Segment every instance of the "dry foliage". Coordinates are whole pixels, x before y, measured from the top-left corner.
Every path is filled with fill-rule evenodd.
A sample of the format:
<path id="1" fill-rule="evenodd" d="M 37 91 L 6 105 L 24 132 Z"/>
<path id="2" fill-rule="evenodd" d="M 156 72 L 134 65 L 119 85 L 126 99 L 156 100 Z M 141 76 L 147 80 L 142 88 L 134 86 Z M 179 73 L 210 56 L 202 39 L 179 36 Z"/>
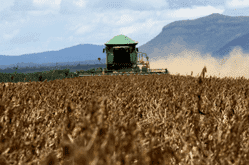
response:
<path id="1" fill-rule="evenodd" d="M 170 75 L 154 75 L 140 76 L 136 75 L 122 76 L 83 77 L 46 82 L 32 82 L 24 84 L 0 83 L 0 140 L 0 164 L 54 165 L 58 164 L 65 165 L 102 165 L 161 164 L 165 165 L 170 164 L 196 164 L 200 165 L 231 164 L 237 165 L 242 164 L 249 164 L 248 114 L 248 95 L 249 91 L 248 80 L 243 78 L 237 79 L 222 79 L 214 77 L 206 78 L 204 73 L 208 70 L 204 68 L 199 78 L 190 76 Z"/>

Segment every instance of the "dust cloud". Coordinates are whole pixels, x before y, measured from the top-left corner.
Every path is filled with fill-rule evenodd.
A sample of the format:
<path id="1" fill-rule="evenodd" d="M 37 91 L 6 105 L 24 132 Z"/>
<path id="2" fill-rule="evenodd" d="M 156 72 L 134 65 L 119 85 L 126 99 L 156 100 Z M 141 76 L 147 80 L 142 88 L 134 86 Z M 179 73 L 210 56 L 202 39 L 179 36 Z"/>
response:
<path id="1" fill-rule="evenodd" d="M 175 55 L 171 54 L 164 58 L 159 59 L 152 58 L 154 59 L 149 59 L 150 63 L 150 69 L 163 69 L 167 68 L 171 75 L 175 75 L 179 74 L 180 75 L 191 75 L 191 71 L 193 71 L 193 76 L 197 76 L 201 74 L 203 67 L 206 66 L 207 70 L 205 77 L 209 77 L 209 76 L 222 78 L 227 77 L 234 78 L 238 78 L 243 76 L 244 78 L 249 79 L 249 64 L 248 66 L 249 58 L 249 54 L 243 54 L 242 49 L 237 47 L 233 49 L 233 51 L 227 56 L 222 59 L 217 59 L 213 57 L 209 54 L 203 56 L 198 52 L 190 50 L 185 50 L 180 53 Z"/>

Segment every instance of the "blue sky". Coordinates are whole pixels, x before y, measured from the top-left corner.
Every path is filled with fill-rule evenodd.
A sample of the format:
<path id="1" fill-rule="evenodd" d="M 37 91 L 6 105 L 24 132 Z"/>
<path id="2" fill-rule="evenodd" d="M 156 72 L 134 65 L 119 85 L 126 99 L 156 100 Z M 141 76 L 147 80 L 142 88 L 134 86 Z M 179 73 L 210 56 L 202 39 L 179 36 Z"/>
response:
<path id="1" fill-rule="evenodd" d="M 19 55 L 46 51 L 57 50 L 80 44 L 93 44 L 102 45 L 115 36 L 121 34 L 126 35 L 132 39 L 140 43 L 136 46 L 141 46 L 159 34 L 164 26 L 172 22 L 179 20 L 194 19 L 216 13 L 232 16 L 249 16 L 249 0 L 0 0 L 0 55 Z"/>

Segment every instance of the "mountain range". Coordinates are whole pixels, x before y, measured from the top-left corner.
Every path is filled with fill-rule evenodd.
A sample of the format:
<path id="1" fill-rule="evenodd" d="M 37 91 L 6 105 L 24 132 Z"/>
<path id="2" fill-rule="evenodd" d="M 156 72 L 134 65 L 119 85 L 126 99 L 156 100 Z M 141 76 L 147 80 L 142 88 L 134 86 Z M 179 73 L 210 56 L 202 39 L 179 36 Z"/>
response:
<path id="1" fill-rule="evenodd" d="M 212 14 L 207 16 L 192 20 L 188 20 L 176 21 L 169 24 L 163 27 L 162 31 L 154 38 L 145 44 L 139 47 L 139 51 L 147 53 L 150 58 L 155 58 L 160 55 L 161 57 L 169 55 L 171 53 L 176 54 L 180 53 L 186 49 L 192 50 L 196 50 L 202 54 L 209 54 L 217 59 L 221 59 L 228 54 L 236 47 L 242 48 L 244 54 L 249 52 L 249 39 L 248 41 L 249 33 L 249 16 L 241 16 L 235 17 L 227 16 L 220 14 Z"/>
<path id="2" fill-rule="evenodd" d="M 12 56 L 0 55 L 0 68 L 14 67 L 18 66 L 20 68 L 28 66 L 28 67 L 49 66 L 63 66 L 67 65 L 88 64 L 98 64 L 105 63 L 105 59 L 106 55 L 103 52 L 104 45 L 83 44 L 79 44 L 81 45 L 78 45 L 56 51 L 50 51 L 38 53 L 28 54 L 17 56 Z M 97 58 L 101 58 L 100 62 Z"/>
<path id="3" fill-rule="evenodd" d="M 232 51 L 236 47 L 240 46 L 243 50 L 243 53 L 249 53 L 249 43 L 248 39 L 249 35 L 249 16 L 243 16 L 233 17 L 220 14 L 212 14 L 207 16 L 192 20 L 175 21 L 163 27 L 161 32 L 155 37 L 145 44 L 139 47 L 138 46 L 139 52 L 145 52 L 149 57 L 149 59 L 159 57 L 167 57 L 170 53 L 177 54 L 187 49 L 195 50 L 203 54 L 209 53 L 214 58 L 221 59 Z M 92 64 L 106 63 L 106 55 L 103 51 L 104 45 L 83 44 L 74 46 L 56 51 L 50 51 L 32 54 L 17 56 L 12 56 L 0 55 L 0 67 L 4 68 L 8 66 L 14 66 L 18 65 L 20 67 L 31 66 L 49 66 L 62 65 Z M 100 61 L 96 60 L 101 57 Z"/>

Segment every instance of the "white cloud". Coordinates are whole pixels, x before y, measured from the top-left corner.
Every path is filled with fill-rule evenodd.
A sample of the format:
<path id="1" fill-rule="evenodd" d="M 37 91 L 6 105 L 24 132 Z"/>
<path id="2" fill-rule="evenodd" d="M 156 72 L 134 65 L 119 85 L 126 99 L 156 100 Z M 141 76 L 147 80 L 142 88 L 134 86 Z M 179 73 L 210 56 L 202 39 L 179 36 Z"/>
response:
<path id="1" fill-rule="evenodd" d="M 56 14 L 59 13 L 53 10 L 47 10 L 45 11 L 28 11 L 28 14 L 34 16 L 42 16 L 52 13 L 52 14 Z"/>
<path id="2" fill-rule="evenodd" d="M 93 29 L 93 27 L 89 25 L 83 25 L 81 26 L 77 29 L 75 34 L 80 34 L 80 35 L 84 34 L 88 32 L 91 32 Z"/>
<path id="3" fill-rule="evenodd" d="M 39 5 L 60 5 L 61 1 L 62 0 L 34 0 L 33 3 Z"/>
<path id="4" fill-rule="evenodd" d="M 86 7 L 86 1 L 84 0 L 78 0 L 76 1 L 74 0 L 73 3 L 78 6 L 81 7 Z"/>
<path id="5" fill-rule="evenodd" d="M 20 31 L 18 28 L 17 30 L 15 30 L 11 33 L 7 34 L 3 34 L 3 38 L 7 40 L 9 40 L 15 37 Z"/>
<path id="6" fill-rule="evenodd" d="M 35 15 L 46 15 L 43 12 L 39 13 L 37 12 L 40 11 L 46 11 L 48 14 L 48 12 L 51 13 L 55 13 L 57 14 L 60 8 L 61 0 L 33 0 L 33 4 L 36 8 L 36 10 L 32 10 L 32 11 L 34 14 Z"/>
<path id="7" fill-rule="evenodd" d="M 212 6 L 193 6 L 193 8 L 184 8 L 173 11 L 169 11 L 167 15 L 172 17 L 175 18 L 193 18 L 209 15 L 213 13 L 220 13 L 220 14 L 224 12 L 224 9 L 218 8 L 216 8 Z"/>
<path id="8" fill-rule="evenodd" d="M 141 23 L 137 23 L 131 26 L 124 27 L 120 28 L 119 33 L 120 31 L 120 35 L 121 34 L 127 35 L 137 33 L 140 31 L 151 31 L 149 30 L 153 28 L 155 24 L 158 24 L 158 21 L 154 21 L 153 19 L 148 19 L 150 20 L 146 20 L 146 22 Z"/>
<path id="9" fill-rule="evenodd" d="M 160 8 L 169 6 L 168 5 L 168 3 L 164 0 L 142 0 L 144 1 L 138 0 L 133 0 L 130 2 L 128 3 L 137 4 L 141 6 L 147 6 L 155 8 Z"/>
<path id="10" fill-rule="evenodd" d="M 139 30 L 134 26 L 132 25 L 133 26 L 123 27 L 125 28 L 120 28 L 120 34 L 127 35 L 131 34 Z"/>
<path id="11" fill-rule="evenodd" d="M 249 1 L 247 0 L 230 0 L 225 4 L 230 8 L 236 8 L 234 7 L 238 8 L 242 8 L 249 7 Z"/>
<path id="12" fill-rule="evenodd" d="M 9 43 L 12 45 L 13 44 L 19 45 L 20 44 L 25 44 L 32 43 L 40 41 L 39 38 L 40 38 L 40 34 L 35 32 L 36 33 L 32 32 L 23 32 L 21 33 L 17 36 L 12 39 L 11 39 Z M 24 31 L 23 29 L 22 31 Z"/>
<path id="13" fill-rule="evenodd" d="M 21 11 L 25 12 L 31 10 L 35 10 L 35 7 L 33 5 L 33 0 L 25 0 L 19 1 L 21 0 L 15 0 L 14 3 L 13 7 L 12 5 L 11 7 L 11 11 L 18 12 L 16 11 Z"/>
<path id="14" fill-rule="evenodd" d="M 0 7 L 0 11 L 1 11 L 14 5 L 14 0 L 0 0 L 0 5 L 1 3 Z"/>
<path id="15" fill-rule="evenodd" d="M 121 16 L 119 22 L 118 20 L 117 24 L 124 24 L 133 22 L 134 20 L 131 15 L 125 14 Z"/>
<path id="16" fill-rule="evenodd" d="M 71 35 L 68 39 L 70 40 L 68 41 L 73 41 L 74 37 L 72 36 Z"/>

